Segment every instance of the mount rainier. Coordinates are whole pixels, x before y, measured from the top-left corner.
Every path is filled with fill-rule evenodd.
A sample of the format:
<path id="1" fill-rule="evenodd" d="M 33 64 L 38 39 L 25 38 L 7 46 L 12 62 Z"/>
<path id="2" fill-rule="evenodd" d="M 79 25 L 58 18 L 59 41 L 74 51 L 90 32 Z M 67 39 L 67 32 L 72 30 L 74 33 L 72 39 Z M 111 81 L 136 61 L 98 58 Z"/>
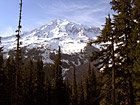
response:
<path id="1" fill-rule="evenodd" d="M 70 67 L 73 65 L 79 66 L 88 62 L 88 56 L 91 55 L 94 50 L 97 50 L 97 48 L 88 45 L 87 43 L 92 40 L 96 39 L 96 35 L 100 35 L 100 29 L 96 27 L 91 27 L 77 23 L 67 21 L 67 20 L 56 19 L 45 25 L 35 29 L 29 32 L 23 32 L 21 35 L 20 41 L 21 43 L 20 47 L 22 48 L 22 55 L 24 56 L 25 60 L 29 58 L 31 58 L 35 60 L 38 58 L 42 58 L 43 62 L 53 64 L 54 62 L 55 57 L 59 46 L 61 47 L 62 57 L 63 69 L 68 70 L 66 69 Z M 14 35 L 7 37 L 2 37 L 2 44 L 1 44 L 4 48 L 4 55 L 5 57 L 12 56 L 10 57 L 14 56 L 14 54 L 16 47 L 16 36 Z"/>

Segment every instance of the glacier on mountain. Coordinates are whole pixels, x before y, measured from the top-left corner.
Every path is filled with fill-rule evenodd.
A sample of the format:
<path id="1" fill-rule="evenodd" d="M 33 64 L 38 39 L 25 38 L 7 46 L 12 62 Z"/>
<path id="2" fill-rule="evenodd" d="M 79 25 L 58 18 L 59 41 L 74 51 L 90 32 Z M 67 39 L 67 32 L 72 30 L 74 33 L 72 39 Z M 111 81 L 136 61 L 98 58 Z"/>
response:
<path id="1" fill-rule="evenodd" d="M 26 51 L 24 52 L 29 52 L 27 51 L 34 48 L 44 52 L 42 55 L 44 62 L 48 62 L 52 63 L 54 62 L 50 59 L 50 54 L 51 52 L 56 53 L 58 49 L 58 46 L 60 46 L 63 54 L 73 54 L 78 53 L 82 51 L 84 51 L 84 49 L 87 45 L 88 42 L 92 40 L 95 40 L 97 35 L 100 35 L 100 29 L 96 27 L 92 27 L 84 25 L 78 23 L 70 22 L 66 20 L 56 19 L 45 25 L 35 29 L 29 32 L 25 32 L 21 34 L 20 43 L 21 41 L 21 48 L 26 47 Z M 16 36 L 14 35 L 7 37 L 2 37 L 2 46 L 4 47 L 4 51 L 5 53 L 16 48 Z M 47 51 L 49 50 L 50 52 Z"/>

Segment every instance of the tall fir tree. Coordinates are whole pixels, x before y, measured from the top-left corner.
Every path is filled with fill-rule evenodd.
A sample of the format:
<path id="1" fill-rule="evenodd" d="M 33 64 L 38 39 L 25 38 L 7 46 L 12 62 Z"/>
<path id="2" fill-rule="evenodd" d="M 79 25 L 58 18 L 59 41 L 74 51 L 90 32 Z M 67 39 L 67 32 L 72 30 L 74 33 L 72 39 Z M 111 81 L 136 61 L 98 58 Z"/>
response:
<path id="1" fill-rule="evenodd" d="M 71 96 L 72 100 L 72 105 L 77 105 L 77 88 L 76 75 L 76 70 L 74 65 L 73 71 L 73 75 L 72 88 L 72 98 Z"/>
<path id="2" fill-rule="evenodd" d="M 117 35 L 119 40 L 118 40 L 121 44 L 118 45 L 118 50 L 120 50 L 118 55 L 122 58 L 124 59 L 120 62 L 121 64 L 121 68 L 125 73 L 126 71 L 126 78 L 125 78 L 127 83 L 126 83 L 128 88 L 127 89 L 126 94 L 128 94 L 128 98 L 126 98 L 126 103 L 124 104 L 128 103 L 129 105 L 133 105 L 134 103 L 133 91 L 132 82 L 132 71 L 134 60 L 134 59 L 131 52 L 132 51 L 134 47 L 132 46 L 134 45 L 133 41 L 134 35 L 132 33 L 132 27 L 134 27 L 134 20 L 132 16 L 132 10 L 133 6 L 132 4 L 132 0 L 122 0 L 118 1 L 116 0 L 112 0 L 111 5 L 112 3 L 112 9 L 118 14 L 114 15 L 114 23 L 116 27 L 115 27 L 117 30 Z"/>
<path id="3" fill-rule="evenodd" d="M 99 105 L 99 101 L 98 100 L 94 100 L 98 97 L 99 97 L 99 94 L 97 92 L 97 83 L 96 79 L 95 68 L 93 68 L 95 67 L 91 68 L 91 62 L 89 62 L 88 73 L 88 77 L 87 75 L 88 79 L 88 93 L 89 101 L 89 105 Z"/>
<path id="4" fill-rule="evenodd" d="M 139 36 L 140 32 L 140 7 L 139 0 L 133 0 L 132 4 L 133 2 L 132 17 L 134 19 L 134 23 L 135 27 L 134 25 L 132 32 L 133 36 L 133 50 L 131 52 L 132 57 L 134 57 L 135 61 L 134 60 L 133 71 L 132 77 L 133 81 L 132 83 L 133 85 L 134 88 L 135 86 L 134 91 L 135 103 L 136 105 L 140 104 L 140 93 L 139 95 L 140 91 L 139 93 L 140 86 L 139 83 L 140 85 L 139 79 L 140 81 L 140 76 L 139 78 L 140 72 L 140 65 L 139 67 L 140 61 L 140 54 L 139 56 L 140 50 L 140 34 Z"/>
<path id="5" fill-rule="evenodd" d="M 83 84 L 82 79 L 80 83 L 78 83 L 77 88 L 77 97 L 78 97 L 77 101 L 78 105 L 84 105 L 84 93 Z"/>
<path id="6" fill-rule="evenodd" d="M 4 85 L 4 76 L 3 65 L 4 63 L 2 51 L 3 51 L 3 47 L 1 45 L 1 36 L 0 39 L 0 86 Z"/>
<path id="7" fill-rule="evenodd" d="M 33 73 L 34 67 L 33 69 L 34 65 L 33 67 L 33 62 L 30 58 L 28 65 L 29 76 L 29 80 L 28 84 L 29 82 L 28 86 L 29 84 L 28 90 L 28 94 L 30 98 L 29 97 L 29 101 L 30 105 L 33 103 L 33 98 L 30 97 L 33 96 Z"/>
<path id="8" fill-rule="evenodd" d="M 25 75 L 24 79 L 25 77 L 24 83 L 25 81 L 25 90 L 26 90 L 24 94 L 26 94 L 25 100 L 25 104 L 28 105 L 34 105 L 34 100 L 33 102 L 34 96 L 33 92 L 34 94 L 34 70 L 35 72 L 34 67 L 34 63 L 31 58 L 30 60 L 29 58 L 29 62 L 28 60 L 26 64 L 25 62 L 24 69 Z"/>
<path id="9" fill-rule="evenodd" d="M 35 65 L 35 70 L 36 68 L 35 72 L 36 70 L 36 93 L 35 91 L 36 102 L 34 102 L 38 105 L 41 105 L 39 104 L 44 105 L 45 104 L 45 100 L 44 97 L 45 99 L 44 88 L 44 74 L 43 65 L 43 61 L 39 59 L 38 59 Z"/>
<path id="10" fill-rule="evenodd" d="M 55 72 L 54 85 L 55 88 L 60 88 L 61 87 L 63 83 L 62 73 L 62 69 L 61 65 L 62 67 L 61 58 L 61 50 L 59 45 L 59 47 L 58 54 L 56 59 L 55 62 Z"/>
<path id="11" fill-rule="evenodd" d="M 115 96 L 115 54 L 118 53 L 114 51 L 115 42 L 116 38 L 116 30 L 112 29 L 114 28 L 114 26 L 110 17 L 110 14 L 107 19 L 106 17 L 106 22 L 104 27 L 102 31 L 102 35 L 100 37 L 99 35 L 97 39 L 94 43 L 98 44 L 102 47 L 101 48 L 100 50 L 93 53 L 93 57 L 92 58 L 93 60 L 98 59 L 99 59 L 99 63 L 94 65 L 98 67 L 99 71 L 102 70 L 103 70 L 104 78 L 106 77 L 107 78 L 103 80 L 106 80 L 104 85 L 103 87 L 106 87 L 107 85 L 108 89 L 105 89 L 104 92 L 110 92 L 108 91 L 112 90 L 112 95 L 110 95 L 106 97 L 105 101 L 106 101 L 108 100 L 108 101 L 107 103 L 111 102 L 112 99 L 112 105 L 115 105 L 115 99 L 116 101 Z M 110 77 L 111 79 L 112 77 L 112 88 L 108 87 L 107 84 L 106 83 L 111 83 L 111 81 L 109 81 Z M 111 74 L 112 72 L 112 76 Z M 112 96 L 112 98 L 110 97 Z M 103 103 L 105 103 L 104 101 Z M 108 99 L 109 99 L 111 100 L 109 100 Z"/>
<path id="12" fill-rule="evenodd" d="M 44 86 L 45 93 L 45 97 L 46 103 L 45 105 L 51 105 L 51 101 L 53 100 L 52 97 L 52 87 L 51 80 L 50 76 L 45 76 L 45 86 L 44 84 L 45 88 Z"/>
<path id="13" fill-rule="evenodd" d="M 62 70 L 61 55 L 61 50 L 59 45 L 58 53 L 55 61 L 55 66 L 54 64 L 55 68 L 54 83 L 53 97 L 54 99 L 53 104 L 56 105 L 68 105 L 69 103 L 67 101 L 67 97 L 66 90 L 65 90 L 63 81 Z"/>
<path id="14" fill-rule="evenodd" d="M 10 91 L 8 90 L 10 90 L 8 86 L 9 84 L 7 80 L 6 73 L 4 69 L 4 61 L 2 51 L 3 51 L 3 47 L 1 45 L 1 36 L 0 39 L 0 104 L 3 105 L 8 104 L 9 105 L 10 102 L 8 97 L 12 96 L 10 95 Z"/>
<path id="15" fill-rule="evenodd" d="M 20 2 L 20 7 L 19 18 L 18 29 L 16 31 L 17 33 L 16 38 L 17 36 L 17 41 L 16 54 L 16 70 L 15 75 L 16 73 L 15 78 L 15 96 L 14 105 L 17 105 L 18 103 L 18 97 L 19 99 L 18 95 L 19 97 L 18 92 L 18 82 L 19 78 L 18 80 L 19 73 L 18 73 L 20 69 L 21 53 L 20 42 L 19 40 L 20 38 L 21 27 L 22 28 L 21 24 L 21 20 L 22 6 L 22 0 Z"/>

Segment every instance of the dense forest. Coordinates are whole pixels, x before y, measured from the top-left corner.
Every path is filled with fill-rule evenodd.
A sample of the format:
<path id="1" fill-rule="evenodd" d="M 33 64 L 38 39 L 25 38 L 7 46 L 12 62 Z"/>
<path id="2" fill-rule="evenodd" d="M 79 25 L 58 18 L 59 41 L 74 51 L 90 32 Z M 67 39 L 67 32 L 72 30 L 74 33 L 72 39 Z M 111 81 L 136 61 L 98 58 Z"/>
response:
<path id="1" fill-rule="evenodd" d="M 17 31 L 17 47 L 15 51 L 16 53 L 15 57 L 13 58 L 10 57 L 6 59 L 3 58 L 3 46 L 0 47 L 0 105 L 140 105 L 140 5 L 139 0 L 112 0 L 110 3 L 114 12 L 112 16 L 108 15 L 104 27 L 101 32 L 101 35 L 97 37 L 97 40 L 89 42 L 91 45 L 96 44 L 100 46 L 100 50 L 93 52 L 93 56 L 90 57 L 87 75 L 82 78 L 80 82 L 77 82 L 76 77 L 76 66 L 73 67 L 73 79 L 71 84 L 66 77 L 65 80 L 62 74 L 61 52 L 61 48 L 59 48 L 55 62 L 50 69 L 53 73 L 48 73 L 47 64 L 43 64 L 43 61 L 40 59 L 34 61 L 30 58 L 25 62 L 23 61 L 24 57 L 21 54 L 22 49 L 19 42 L 20 38 L 21 21 L 22 5 L 22 0 L 21 0 L 20 7 L 19 19 L 19 23 Z M 91 62 L 98 59 L 100 61 L 96 63 L 92 66 L 97 68 L 97 72 L 95 72 L 95 68 L 91 68 Z M 1 44 L 1 37 L 0 42 Z"/>

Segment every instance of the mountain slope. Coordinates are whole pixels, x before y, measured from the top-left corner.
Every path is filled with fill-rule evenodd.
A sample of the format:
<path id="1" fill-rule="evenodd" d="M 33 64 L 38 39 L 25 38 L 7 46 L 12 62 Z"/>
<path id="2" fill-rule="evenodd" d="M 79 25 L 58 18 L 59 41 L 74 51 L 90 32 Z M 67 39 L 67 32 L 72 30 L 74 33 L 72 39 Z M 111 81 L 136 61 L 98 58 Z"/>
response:
<path id="1" fill-rule="evenodd" d="M 79 66 L 88 62 L 88 58 L 94 50 L 97 50 L 97 48 L 90 46 L 87 44 L 90 40 L 94 40 L 96 37 L 96 36 L 100 34 L 100 29 L 96 27 L 90 27 L 77 23 L 70 22 L 66 20 L 64 20 L 56 19 L 45 25 L 39 28 L 33 30 L 29 32 L 24 32 L 21 36 L 21 40 L 20 38 L 22 50 L 22 55 L 23 55 L 25 59 L 31 58 L 35 60 L 38 58 L 42 58 L 43 62 L 45 63 L 49 63 L 53 64 L 55 59 L 58 48 L 59 45 L 61 47 L 62 55 L 63 69 L 65 69 L 65 71 L 70 67 L 74 65 Z M 13 36 L 7 37 L 2 38 L 2 46 L 4 46 L 4 49 L 5 57 L 12 56 L 13 56 L 15 51 L 14 51 L 16 47 L 16 38 L 14 34 Z"/>

